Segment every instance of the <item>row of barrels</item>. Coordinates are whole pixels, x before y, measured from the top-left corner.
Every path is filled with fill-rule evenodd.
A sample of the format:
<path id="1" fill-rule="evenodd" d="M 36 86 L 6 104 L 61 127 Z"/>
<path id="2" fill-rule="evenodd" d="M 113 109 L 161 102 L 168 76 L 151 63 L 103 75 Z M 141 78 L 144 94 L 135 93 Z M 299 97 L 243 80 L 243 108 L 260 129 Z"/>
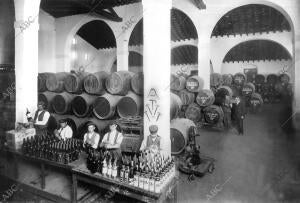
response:
<path id="1" fill-rule="evenodd" d="M 77 117 L 81 118 L 86 117 L 90 117 L 93 113 L 97 118 L 102 120 L 112 118 L 117 114 L 122 118 L 130 116 L 135 116 L 139 115 L 142 111 L 142 97 L 130 91 L 125 96 L 115 95 L 110 94 L 106 93 L 100 96 L 92 95 L 85 93 L 78 95 L 72 94 L 67 92 L 57 93 L 47 91 L 45 92 L 40 92 L 38 96 L 39 100 L 44 102 L 47 108 L 50 112 L 54 112 L 61 115 L 69 114 L 73 114 Z"/>
<path id="2" fill-rule="evenodd" d="M 85 92 L 89 94 L 96 95 L 102 95 L 108 92 L 109 93 L 115 95 L 120 95 L 125 96 L 130 91 L 132 91 L 139 95 L 143 94 L 143 72 L 134 73 L 127 71 L 118 71 L 110 74 L 104 71 L 100 71 L 95 73 L 79 72 L 75 72 L 69 73 L 65 72 L 53 73 L 39 73 L 38 78 L 38 91 L 41 92 L 49 91 L 52 92 L 61 93 L 65 91 L 69 93 L 78 94 Z"/>
<path id="3" fill-rule="evenodd" d="M 285 83 L 285 84 L 290 82 L 290 76 L 288 73 L 276 74 L 267 74 L 269 75 L 258 74 L 253 78 L 247 78 L 245 74 L 239 72 L 233 75 L 232 74 L 228 74 L 212 73 L 210 77 L 210 83 L 212 87 L 218 87 L 224 85 L 228 86 L 233 85 L 243 85 L 248 82 L 250 82 L 256 84 L 265 84 L 274 85 L 278 83 Z"/>

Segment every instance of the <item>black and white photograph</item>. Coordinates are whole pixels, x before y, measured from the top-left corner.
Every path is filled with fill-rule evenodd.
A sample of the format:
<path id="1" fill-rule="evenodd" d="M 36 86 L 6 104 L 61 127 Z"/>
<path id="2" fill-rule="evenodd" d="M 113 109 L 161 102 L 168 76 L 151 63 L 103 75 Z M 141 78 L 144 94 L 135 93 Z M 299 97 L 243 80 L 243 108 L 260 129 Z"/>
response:
<path id="1" fill-rule="evenodd" d="M 300 0 L 0 0 L 0 203 L 300 203 Z"/>

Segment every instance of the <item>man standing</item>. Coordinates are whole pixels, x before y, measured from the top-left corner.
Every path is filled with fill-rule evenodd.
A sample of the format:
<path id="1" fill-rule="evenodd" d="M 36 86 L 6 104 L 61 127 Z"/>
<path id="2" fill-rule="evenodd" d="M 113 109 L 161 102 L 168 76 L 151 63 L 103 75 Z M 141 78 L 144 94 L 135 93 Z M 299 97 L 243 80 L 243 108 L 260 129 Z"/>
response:
<path id="1" fill-rule="evenodd" d="M 157 134 L 158 130 L 158 126 L 156 125 L 151 125 L 149 128 L 150 134 L 143 142 L 140 149 L 141 151 L 147 149 L 154 151 L 157 151 L 161 149 L 160 146 L 161 137 Z"/>
<path id="2" fill-rule="evenodd" d="M 245 107 L 245 103 L 244 99 L 243 99 L 238 96 L 237 95 L 234 99 L 232 110 L 232 115 L 237 127 L 237 130 L 239 135 L 243 135 L 244 131 L 243 125 L 243 121 L 245 117 L 246 112 Z"/>
<path id="3" fill-rule="evenodd" d="M 64 140 L 72 138 L 73 134 L 73 132 L 71 128 L 67 123 L 67 120 L 66 119 L 63 119 L 59 120 L 60 125 L 60 129 L 59 130 L 55 130 L 55 132 L 54 133 L 57 138 L 61 140 Z"/>
<path id="4" fill-rule="evenodd" d="M 110 130 L 110 131 L 104 135 L 104 136 L 100 145 L 100 147 L 104 147 L 106 149 L 112 154 L 113 154 L 114 158 L 118 160 L 121 158 L 121 145 L 123 140 L 123 136 L 121 132 L 121 128 L 119 127 L 117 123 L 113 123 L 109 126 Z"/>
<path id="5" fill-rule="evenodd" d="M 224 125 L 226 129 L 231 129 L 232 125 L 231 118 L 232 111 L 231 110 L 231 104 L 232 106 L 230 99 L 228 95 L 225 95 L 225 98 L 221 106 L 222 109 L 224 113 Z"/>
<path id="6" fill-rule="evenodd" d="M 28 119 L 29 122 L 33 122 L 34 126 L 36 130 L 36 135 L 42 135 L 46 136 L 47 134 L 47 127 L 48 121 L 50 117 L 50 113 L 45 109 L 45 105 L 44 102 L 40 101 L 39 103 L 38 101 L 38 110 L 36 111 L 33 120 L 32 117 L 28 114 L 26 115 Z"/>

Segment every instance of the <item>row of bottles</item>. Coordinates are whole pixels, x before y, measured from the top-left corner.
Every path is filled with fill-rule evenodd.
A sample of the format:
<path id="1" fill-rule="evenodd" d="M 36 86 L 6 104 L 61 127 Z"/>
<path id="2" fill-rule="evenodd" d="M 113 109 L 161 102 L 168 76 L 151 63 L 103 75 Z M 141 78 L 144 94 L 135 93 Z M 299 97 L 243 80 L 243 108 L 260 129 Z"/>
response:
<path id="1" fill-rule="evenodd" d="M 108 178 L 110 178 L 142 189 L 151 192 L 160 193 L 161 191 L 175 176 L 176 171 L 175 166 L 175 161 L 171 157 L 165 158 L 160 154 L 150 155 L 150 153 L 145 152 L 136 154 L 133 156 L 124 156 L 119 160 L 115 158 L 111 154 L 101 151 L 95 151 L 88 153 L 87 164 L 87 168 L 93 173 L 97 172 Z"/>
<path id="2" fill-rule="evenodd" d="M 38 158 L 42 158 L 61 163 L 67 164 L 78 159 L 82 146 L 82 141 L 77 139 L 68 139 L 64 141 L 63 140 L 59 140 L 53 136 L 38 136 L 29 138 L 23 140 L 22 150 L 23 154 L 30 156 L 33 156 Z"/>

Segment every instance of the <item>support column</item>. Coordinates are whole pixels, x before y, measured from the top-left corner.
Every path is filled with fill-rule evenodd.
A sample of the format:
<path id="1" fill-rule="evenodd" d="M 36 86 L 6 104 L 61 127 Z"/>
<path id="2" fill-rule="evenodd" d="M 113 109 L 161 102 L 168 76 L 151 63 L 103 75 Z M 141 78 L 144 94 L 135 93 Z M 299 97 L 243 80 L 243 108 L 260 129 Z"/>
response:
<path id="1" fill-rule="evenodd" d="M 294 61 L 294 65 L 295 71 L 294 69 L 295 76 L 294 95 L 294 107 L 293 111 L 295 115 L 293 115 L 294 125 L 299 131 L 300 129 L 300 69 L 297 67 L 300 67 L 300 27 L 295 23 L 295 39 L 294 47 L 295 45 L 294 52 L 295 50 Z"/>
<path id="2" fill-rule="evenodd" d="M 128 58 L 129 54 L 128 47 L 128 40 L 121 36 L 121 38 L 118 42 L 117 47 L 117 70 L 120 71 L 128 71 Z"/>
<path id="3" fill-rule="evenodd" d="M 205 35 L 201 36 L 200 34 L 198 41 L 198 74 L 204 81 L 204 88 L 206 89 L 210 89 L 210 39 L 209 35 Z"/>
<path id="4" fill-rule="evenodd" d="M 170 21 L 170 11 L 172 4 L 172 0 L 142 0 L 144 13 L 143 12 L 144 27 L 144 51 L 143 49 L 144 57 L 144 139 L 149 135 L 149 126 L 153 124 L 158 126 L 158 133 L 161 137 L 161 143 L 162 153 L 166 155 L 171 155 L 170 126 L 170 73 L 171 65 L 170 58 L 171 43 L 170 32 L 171 28 Z"/>
<path id="5" fill-rule="evenodd" d="M 39 10 L 40 0 L 15 0 L 15 14 L 16 18 L 15 25 L 15 64 L 16 86 L 16 122 L 27 122 L 26 115 L 26 108 L 28 108 L 30 112 L 34 112 L 37 107 L 37 87 L 38 65 L 38 31 L 39 27 L 38 20 L 38 14 Z"/>

